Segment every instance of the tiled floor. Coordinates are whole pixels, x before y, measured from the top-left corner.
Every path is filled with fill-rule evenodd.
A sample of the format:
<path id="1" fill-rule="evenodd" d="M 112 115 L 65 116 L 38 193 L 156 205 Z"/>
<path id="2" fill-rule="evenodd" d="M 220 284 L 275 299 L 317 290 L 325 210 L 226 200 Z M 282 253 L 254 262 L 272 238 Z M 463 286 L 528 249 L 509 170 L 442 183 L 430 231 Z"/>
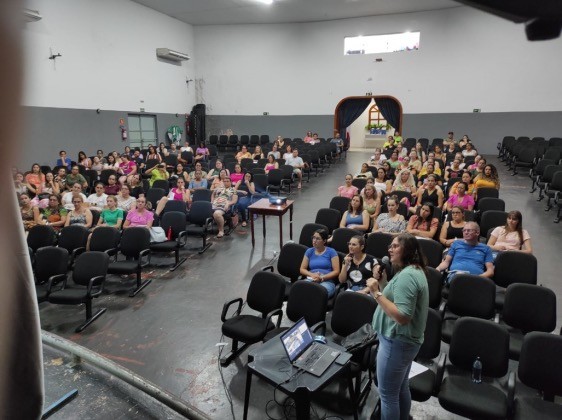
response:
<path id="1" fill-rule="evenodd" d="M 267 237 L 263 240 L 261 223 L 256 224 L 256 247 L 252 248 L 249 228 L 239 228 L 229 237 L 213 240 L 213 245 L 203 256 L 187 250 L 188 261 L 173 273 L 154 268 L 147 273 L 155 280 L 135 298 L 128 298 L 125 291 L 132 283 L 125 283 L 118 277 L 110 277 L 108 283 L 109 293 L 95 301 L 94 307 L 105 306 L 108 312 L 80 335 L 73 332 L 84 315 L 83 309 L 45 304 L 40 309 L 42 327 L 96 351 L 149 379 L 217 419 L 231 418 L 229 402 L 225 395 L 227 391 L 231 395 L 236 418 L 241 418 L 244 394 L 246 355 L 242 356 L 228 367 L 220 370 L 217 363 L 218 348 L 215 344 L 221 341 L 221 327 L 220 316 L 223 302 L 238 296 L 244 297 L 252 274 L 271 260 L 279 249 L 277 220 L 269 218 L 267 224 Z M 539 264 L 539 282 L 551 288 L 560 296 L 562 288 L 559 278 L 562 243 L 562 225 L 553 224 L 554 213 L 543 212 L 544 203 L 535 202 L 537 196 L 528 193 L 530 181 L 524 174 L 514 177 L 509 176 L 503 165 L 499 165 L 502 183 L 500 195 L 506 202 L 508 210 L 519 209 L 524 215 L 524 227 L 530 232 Z M 303 225 L 313 220 L 318 208 L 326 207 L 347 173 L 356 172 L 370 153 L 357 151 L 349 153 L 345 161 L 337 164 L 304 186 L 303 191 L 293 191 L 292 198 L 296 199 L 294 232 L 296 240 Z M 273 389 L 260 381 L 255 381 L 252 389 L 250 419 L 264 419 L 266 402 L 273 398 Z M 441 409 L 437 401 L 433 398 L 425 403 L 414 403 L 411 414 L 417 419 L 450 419 L 456 417 Z M 372 391 L 361 417 L 367 419 L 372 409 L 376 391 Z M 336 398 L 322 398 L 315 406 L 319 414 L 332 411 L 322 402 Z M 77 406 L 72 403 L 54 418 L 67 418 Z M 87 418 L 105 418 L 100 411 L 88 410 Z M 337 385 L 328 390 L 331 397 L 341 391 Z M 199 246 L 199 242 L 192 239 L 188 246 Z M 280 412 L 271 411 L 272 417 L 280 417 Z M 562 315 L 559 311 L 558 329 L 562 323 Z M 335 418 L 351 418 L 339 413 Z M 154 258 L 159 262 L 166 263 L 164 259 Z M 226 391 L 223 386 L 221 374 L 226 384 Z M 288 240 L 288 228 L 284 237 Z"/>

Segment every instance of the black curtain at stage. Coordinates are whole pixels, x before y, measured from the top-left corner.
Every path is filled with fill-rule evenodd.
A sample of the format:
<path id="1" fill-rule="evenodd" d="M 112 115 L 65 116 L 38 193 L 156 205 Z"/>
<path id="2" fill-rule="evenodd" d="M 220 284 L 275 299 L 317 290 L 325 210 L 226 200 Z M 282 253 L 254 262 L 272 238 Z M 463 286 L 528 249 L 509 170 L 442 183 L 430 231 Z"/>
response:
<path id="1" fill-rule="evenodd" d="M 346 136 L 346 128 L 354 122 L 365 110 L 371 102 L 372 98 L 360 98 L 356 99 L 348 99 L 341 105 L 338 110 L 338 124 L 340 131 L 341 137 L 345 142 Z"/>
<path id="2" fill-rule="evenodd" d="M 392 99 L 388 98 L 374 98 L 380 112 L 390 125 L 395 128 L 396 131 L 400 130 L 400 109 L 398 103 Z"/>

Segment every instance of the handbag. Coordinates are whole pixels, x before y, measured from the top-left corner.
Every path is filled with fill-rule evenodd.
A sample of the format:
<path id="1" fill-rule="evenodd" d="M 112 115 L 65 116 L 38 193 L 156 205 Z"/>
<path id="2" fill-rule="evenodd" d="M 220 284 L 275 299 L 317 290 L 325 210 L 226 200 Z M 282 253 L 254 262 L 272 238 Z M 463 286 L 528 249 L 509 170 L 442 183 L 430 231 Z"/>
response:
<path id="1" fill-rule="evenodd" d="M 150 230 L 150 242 L 165 242 L 167 239 L 166 233 L 162 227 L 156 226 L 158 227 L 151 227 Z"/>
<path id="2" fill-rule="evenodd" d="M 345 347 L 348 352 L 353 353 L 361 349 L 365 346 L 373 342 L 376 337 L 376 333 L 370 323 L 366 323 L 356 331 L 345 337 L 343 341 L 341 342 L 341 346 Z"/>

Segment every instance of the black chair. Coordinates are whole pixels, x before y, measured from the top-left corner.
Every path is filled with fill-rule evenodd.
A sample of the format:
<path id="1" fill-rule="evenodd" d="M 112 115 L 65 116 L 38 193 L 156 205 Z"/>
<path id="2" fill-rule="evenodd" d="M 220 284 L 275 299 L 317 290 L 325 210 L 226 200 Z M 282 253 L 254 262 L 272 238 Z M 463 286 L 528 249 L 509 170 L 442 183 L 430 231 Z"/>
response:
<path id="1" fill-rule="evenodd" d="M 73 285 L 69 285 L 67 278 L 62 279 L 62 289 L 49 291 L 48 299 L 50 303 L 59 304 L 74 305 L 85 304 L 86 308 L 86 321 L 76 328 L 75 332 L 80 332 L 93 322 L 106 311 L 106 308 L 99 309 L 94 315 L 92 312 L 92 302 L 93 298 L 99 297 L 102 293 L 109 263 L 109 257 L 106 253 L 94 251 L 89 251 L 80 255 L 76 260 L 72 274 Z"/>
<path id="2" fill-rule="evenodd" d="M 347 228 L 338 228 L 332 231 L 332 238 L 330 246 L 337 251 L 347 255 L 349 252 L 348 243 L 352 237 L 357 235 L 362 236 L 363 234 L 359 231 L 353 229 Z"/>
<path id="3" fill-rule="evenodd" d="M 372 323 L 373 315 L 377 306 L 376 301 L 370 296 L 360 293 L 348 291 L 343 291 L 337 295 L 332 312 L 332 316 L 330 322 L 330 329 L 337 336 L 333 338 L 337 342 L 348 336 L 358 330 L 366 324 Z M 351 361 L 350 372 L 350 376 L 355 379 L 355 391 L 356 401 L 359 406 L 369 393 L 374 376 L 375 339 L 371 341 L 367 342 L 361 348 L 354 352 Z M 368 373 L 366 384 L 362 384 L 363 380 L 362 375 L 363 371 Z"/>
<path id="4" fill-rule="evenodd" d="M 188 225 L 184 228 L 188 236 L 196 236 L 201 237 L 203 242 L 201 248 L 197 249 L 198 253 L 201 254 L 205 252 L 213 243 L 207 243 L 207 238 L 210 231 L 213 219 L 213 214 L 212 203 L 209 201 L 193 201 L 190 210 L 188 217 Z"/>
<path id="5" fill-rule="evenodd" d="M 331 234 L 334 230 L 338 228 L 340 223 L 341 218 L 341 214 L 339 210 L 328 208 L 320 208 L 316 214 L 315 223 L 325 225 L 328 229 L 328 233 Z"/>
<path id="6" fill-rule="evenodd" d="M 537 183 L 541 178 L 544 173 L 546 167 L 550 165 L 555 165 L 555 161 L 551 159 L 547 159 L 543 158 L 544 159 L 539 160 L 535 167 L 530 170 L 530 176 L 532 183 L 530 193 L 534 193 L 537 187 Z"/>
<path id="7" fill-rule="evenodd" d="M 211 145 L 216 146 L 218 143 L 218 135 L 211 135 L 209 136 L 208 145 Z"/>
<path id="8" fill-rule="evenodd" d="M 36 225 L 29 230 L 28 234 L 26 239 L 28 247 L 32 252 L 32 254 L 36 253 L 38 249 L 44 247 L 53 246 L 56 244 L 57 238 L 55 231 L 51 226 L 45 225 Z"/>
<path id="9" fill-rule="evenodd" d="M 486 197 L 479 200 L 478 207 L 478 211 L 479 215 L 487 211 L 492 210 L 501 211 L 505 211 L 505 201 L 499 198 Z"/>
<path id="10" fill-rule="evenodd" d="M 531 332 L 524 337 L 518 368 L 518 377 L 523 384 L 538 391 L 535 396 L 517 396 L 514 405 L 514 420 L 538 419 L 562 419 L 562 405 L 554 403 L 554 397 L 562 395 L 562 365 L 559 361 L 562 350 L 562 336 L 541 332 Z"/>
<path id="11" fill-rule="evenodd" d="M 226 135 L 219 135 L 218 142 L 217 146 L 219 150 L 226 150 L 228 146 L 228 136 Z"/>
<path id="12" fill-rule="evenodd" d="M 113 227 L 105 226 L 102 226 L 95 228 L 91 235 L 90 239 L 89 250 L 94 251 L 104 252 L 111 256 L 115 255 L 118 251 L 119 242 L 121 237 L 121 232 L 117 229 Z"/>
<path id="13" fill-rule="evenodd" d="M 443 245 L 439 242 L 432 239 L 427 239 L 418 239 L 418 242 L 421 248 L 423 253 L 426 257 L 428 266 L 434 268 L 438 266 L 441 262 L 443 258 Z"/>
<path id="14" fill-rule="evenodd" d="M 356 178 L 352 180 L 352 185 L 358 188 L 359 191 L 362 191 L 365 186 L 367 182 L 367 179 L 365 178 Z"/>
<path id="15" fill-rule="evenodd" d="M 192 198 L 192 202 L 203 201 L 209 202 L 211 201 L 212 191 L 211 191 L 207 189 L 198 189 L 193 192 Z"/>
<path id="16" fill-rule="evenodd" d="M 444 367 L 445 361 L 445 353 L 440 353 L 441 343 L 441 335 L 442 321 L 439 312 L 429 307 L 427 317 L 426 326 L 424 332 L 424 341 L 416 356 L 415 361 L 429 368 L 424 372 L 415 376 L 408 381 L 412 399 L 421 402 L 427 401 L 432 396 L 436 396 L 439 390 L 440 380 L 438 381 L 438 377 L 437 372 L 441 371 Z M 433 360 L 439 356 L 437 364 Z"/>
<path id="17" fill-rule="evenodd" d="M 498 198 L 499 196 L 499 192 L 496 188 L 488 187 L 482 187 L 477 189 L 477 194 L 476 207 L 478 207 L 479 200 L 483 198 L 488 197 Z"/>
<path id="18" fill-rule="evenodd" d="M 150 252 L 167 253 L 173 252 L 175 257 L 175 263 L 169 270 L 173 271 L 179 267 L 182 263 L 186 261 L 185 257 L 180 259 L 180 250 L 185 246 L 187 241 L 186 222 L 185 212 L 171 211 L 165 213 L 160 221 L 160 225 L 169 236 L 168 240 L 150 244 Z"/>
<path id="19" fill-rule="evenodd" d="M 281 249 L 277 262 L 277 273 L 289 280 L 285 280 L 285 286 L 284 299 L 288 299 L 289 294 L 292 286 L 296 281 L 304 277 L 300 274 L 300 267 L 306 251 L 307 247 L 303 245 L 292 243 L 285 243 Z M 262 268 L 262 271 L 268 271 L 273 272 L 274 267 L 271 265 Z"/>
<path id="20" fill-rule="evenodd" d="M 545 190 L 545 194 L 547 198 L 547 202 L 545 207 L 545 211 L 549 211 L 552 207 L 551 200 L 557 201 L 558 197 L 562 190 L 562 167 L 560 171 L 554 173 L 551 182 L 547 184 Z"/>
<path id="21" fill-rule="evenodd" d="M 494 210 L 489 210 L 481 214 L 480 221 L 480 238 L 485 239 L 490 229 L 500 226 L 504 226 L 507 220 L 508 213 L 504 211 Z"/>
<path id="22" fill-rule="evenodd" d="M 288 186 L 290 189 L 290 184 L 283 176 L 283 172 L 279 169 L 271 169 L 267 175 L 268 184 L 267 191 L 270 192 L 275 192 L 279 195 L 284 188 Z"/>
<path id="23" fill-rule="evenodd" d="M 228 144 L 227 142 L 228 147 L 234 150 L 238 149 L 239 141 L 238 135 L 233 134 L 228 137 Z"/>
<path id="24" fill-rule="evenodd" d="M 232 360 L 250 345 L 262 341 L 265 337 L 267 332 L 279 326 L 283 315 L 282 308 L 285 289 L 285 280 L 278 274 L 263 271 L 259 271 L 252 278 L 248 291 L 246 303 L 249 308 L 261 314 L 259 315 L 242 314 L 243 298 L 238 298 L 225 303 L 221 314 L 222 328 L 222 334 L 232 339 L 232 351 L 219 361 L 222 366 L 228 366 Z M 227 313 L 232 304 L 237 304 L 237 308 L 231 317 L 227 318 Z M 272 321 L 273 316 L 277 316 L 276 326 Z M 239 348 L 239 342 L 245 343 Z"/>
<path id="25" fill-rule="evenodd" d="M 325 323 L 327 308 L 328 297 L 327 290 L 317 283 L 305 281 L 297 281 L 291 288 L 287 301 L 286 312 L 287 318 L 293 322 L 296 322 L 303 317 L 310 329 L 316 331 L 318 327 L 323 327 L 320 332 L 325 335 Z M 280 327 L 269 331 L 263 341 L 267 341 L 279 334 L 288 329 L 288 327 Z"/>
<path id="26" fill-rule="evenodd" d="M 429 307 L 435 309 L 439 309 L 441 303 L 443 282 L 443 274 L 432 267 L 427 267 L 427 274 L 426 276 L 428 284 L 429 294 Z"/>
<path id="27" fill-rule="evenodd" d="M 302 227 L 298 243 L 307 247 L 308 248 L 312 247 L 312 236 L 314 232 L 320 229 L 324 229 L 324 230 L 328 231 L 328 229 L 325 225 L 314 223 L 307 223 Z"/>
<path id="28" fill-rule="evenodd" d="M 438 397 L 441 406 L 451 412 L 468 418 L 487 419 L 503 419 L 509 417 L 512 410 L 515 381 L 515 374 L 511 371 L 508 378 L 507 393 L 499 383 L 492 383 L 494 379 L 502 378 L 508 373 L 509 335 L 505 327 L 487 320 L 468 317 L 459 320 L 452 337 L 448 355 L 451 366 L 446 365 L 445 370 L 447 375 L 440 385 Z M 469 375 L 476 357 L 480 357 L 482 364 L 482 383 L 474 383 Z"/>
<path id="29" fill-rule="evenodd" d="M 156 188 L 164 190 L 164 195 L 167 195 L 169 192 L 170 188 L 169 181 L 167 180 L 157 180 L 152 184 L 151 189 L 157 189 Z M 149 192 L 150 190 L 150 189 L 148 190 Z"/>
<path id="30" fill-rule="evenodd" d="M 517 170 L 518 167 L 531 168 L 536 164 L 537 156 L 537 146 L 528 145 L 523 148 L 518 155 L 514 157 L 511 163 L 512 175 L 516 175 L 518 173 Z"/>
<path id="31" fill-rule="evenodd" d="M 544 197 L 544 191 L 552 181 L 553 177 L 556 172 L 562 171 L 562 165 L 549 165 L 545 167 L 545 168 L 542 176 L 538 180 L 536 184 L 539 189 L 539 196 L 537 201 L 541 201 Z"/>
<path id="32" fill-rule="evenodd" d="M 160 214 L 160 218 L 161 220 L 165 213 L 172 212 L 179 212 L 183 213 L 184 217 L 184 221 L 185 220 L 187 212 L 187 208 L 186 203 L 182 200 L 168 200 L 165 205 Z"/>
<path id="33" fill-rule="evenodd" d="M 144 227 L 130 227 L 123 230 L 120 242 L 119 250 L 125 259 L 119 261 L 116 253 L 114 261 L 110 263 L 108 273 L 121 275 L 136 274 L 136 288 L 129 293 L 129 297 L 134 297 L 149 284 L 153 281 L 149 279 L 142 281 L 142 269 L 150 264 L 150 233 L 148 229 Z"/>
<path id="34" fill-rule="evenodd" d="M 493 280 L 497 287 L 496 297 L 495 301 L 497 309 L 501 310 L 504 304 L 505 294 L 505 289 L 515 283 L 521 283 L 537 285 L 537 273 L 538 263 L 535 255 L 514 251 L 505 251 L 498 254 L 494 263 L 494 275 Z"/>
<path id="35" fill-rule="evenodd" d="M 72 265 L 76 257 L 80 254 L 85 251 L 89 234 L 89 230 L 85 226 L 77 225 L 71 225 L 66 227 L 65 227 L 60 231 L 57 245 L 62 248 L 66 249 L 70 255 L 70 259 L 69 264 Z"/>
<path id="36" fill-rule="evenodd" d="M 388 249 L 394 237 L 394 236 L 388 233 L 379 232 L 375 232 L 368 235 L 366 243 L 365 252 L 370 255 L 376 258 L 382 258 L 385 256 L 389 257 Z"/>
<path id="37" fill-rule="evenodd" d="M 457 274 L 451 281 L 447 301 L 445 306 L 442 311 L 443 315 L 442 338 L 444 342 L 449 343 L 459 319 L 463 317 L 472 317 L 484 319 L 490 319 L 494 318 L 495 312 L 495 284 L 490 279 L 474 275 L 466 274 Z"/>
<path id="38" fill-rule="evenodd" d="M 153 188 L 155 187 L 148 189 L 146 193 L 146 200 L 150 203 L 152 207 L 150 208 L 155 209 L 156 209 L 157 204 L 160 199 L 166 195 L 166 191 L 164 189 L 160 188 Z"/>
<path id="39" fill-rule="evenodd" d="M 342 216 L 349 207 L 350 199 L 346 197 L 335 196 L 330 200 L 329 207 L 329 208 L 339 210 Z"/>
<path id="40" fill-rule="evenodd" d="M 510 338 L 509 350 L 511 359 L 519 360 L 522 345 L 526 334 L 532 331 L 551 332 L 555 329 L 557 320 L 556 301 L 556 296 L 553 291 L 545 287 L 529 284 L 512 284 L 507 289 L 502 314 L 502 319 L 509 328 Z"/>
<path id="41" fill-rule="evenodd" d="M 50 246 L 46 246 L 38 249 L 35 255 L 35 269 L 34 267 L 36 296 L 39 304 L 40 303 L 48 300 L 49 290 L 55 290 L 53 286 L 66 277 L 68 266 L 69 255 L 67 249 Z"/>

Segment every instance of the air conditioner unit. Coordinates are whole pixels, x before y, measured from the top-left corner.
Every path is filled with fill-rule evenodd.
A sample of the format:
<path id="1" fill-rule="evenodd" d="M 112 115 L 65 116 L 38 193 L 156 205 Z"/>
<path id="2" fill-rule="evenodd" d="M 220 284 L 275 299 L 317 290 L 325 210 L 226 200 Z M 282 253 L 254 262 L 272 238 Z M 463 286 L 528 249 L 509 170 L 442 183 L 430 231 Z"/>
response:
<path id="1" fill-rule="evenodd" d="M 188 55 L 183 53 L 168 49 L 169 48 L 158 48 L 157 47 L 156 52 L 157 57 L 172 61 L 183 61 L 191 59 Z"/>
<path id="2" fill-rule="evenodd" d="M 33 10 L 24 8 L 23 11 L 24 18 L 26 22 L 35 22 L 41 20 L 42 18 L 41 14 L 36 10 Z"/>

